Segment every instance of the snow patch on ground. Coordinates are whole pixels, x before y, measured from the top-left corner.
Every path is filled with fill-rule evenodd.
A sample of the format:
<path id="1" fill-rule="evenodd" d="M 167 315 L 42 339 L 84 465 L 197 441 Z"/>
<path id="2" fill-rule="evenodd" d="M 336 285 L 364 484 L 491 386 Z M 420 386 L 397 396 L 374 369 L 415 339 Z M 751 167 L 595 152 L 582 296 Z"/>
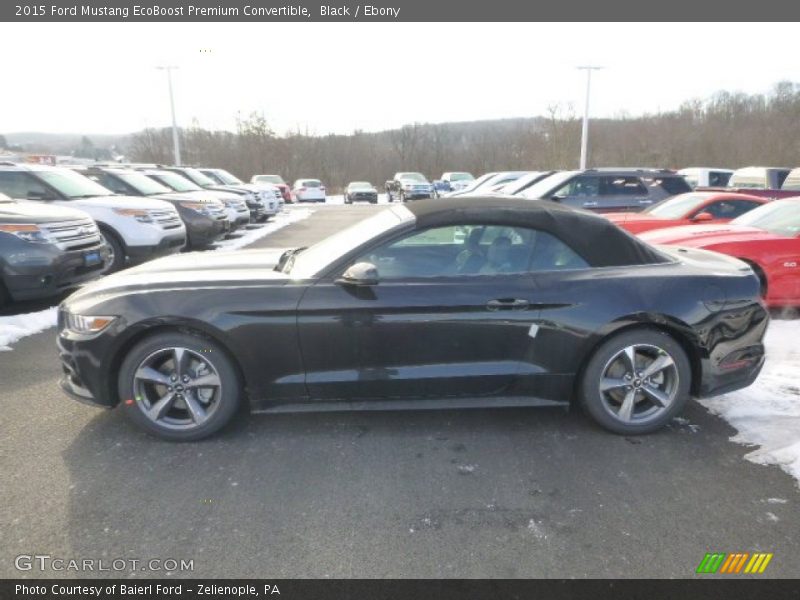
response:
<path id="1" fill-rule="evenodd" d="M 0 351 L 11 351 L 10 345 L 15 342 L 24 337 L 41 332 L 56 325 L 57 319 L 57 307 L 52 307 L 45 310 L 24 314 L 0 317 Z"/>
<path id="2" fill-rule="evenodd" d="M 735 442 L 745 445 L 757 447 L 744 457 L 748 460 L 758 464 L 777 465 L 800 482 L 800 340 L 800 320 L 772 320 L 766 336 L 767 357 L 765 365 L 757 381 L 748 388 L 722 396 L 700 400 L 701 404 L 713 413 L 722 417 L 737 429 L 738 433 L 730 439 Z"/>
<path id="3" fill-rule="evenodd" d="M 220 241 L 215 244 L 215 250 L 222 250 L 227 251 L 240 249 L 247 246 L 264 237 L 290 224 L 304 219 L 308 217 L 313 213 L 313 209 L 303 208 L 292 208 L 278 214 L 269 222 L 251 229 L 246 229 L 236 233 L 237 237 Z"/>

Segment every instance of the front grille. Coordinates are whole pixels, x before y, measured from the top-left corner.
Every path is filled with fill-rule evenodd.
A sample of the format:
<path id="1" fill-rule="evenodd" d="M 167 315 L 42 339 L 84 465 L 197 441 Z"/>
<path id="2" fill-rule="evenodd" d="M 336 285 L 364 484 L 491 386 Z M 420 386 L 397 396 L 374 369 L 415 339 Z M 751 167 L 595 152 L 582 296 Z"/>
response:
<path id="1" fill-rule="evenodd" d="M 40 224 L 40 228 L 46 231 L 55 241 L 56 246 L 64 250 L 78 250 L 91 247 L 101 243 L 99 231 L 95 223 L 90 219 L 80 219 L 63 222 Z"/>
<path id="2" fill-rule="evenodd" d="M 167 230 L 178 229 L 181 227 L 182 223 L 177 211 L 161 210 L 154 210 L 149 212 L 150 217 L 163 229 Z"/>

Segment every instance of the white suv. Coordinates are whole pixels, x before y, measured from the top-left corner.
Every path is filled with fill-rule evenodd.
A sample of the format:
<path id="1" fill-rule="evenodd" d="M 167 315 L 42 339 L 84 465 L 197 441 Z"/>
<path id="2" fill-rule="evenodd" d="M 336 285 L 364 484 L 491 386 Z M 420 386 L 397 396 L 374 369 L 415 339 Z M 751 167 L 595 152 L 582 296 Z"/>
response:
<path id="1" fill-rule="evenodd" d="M 0 163 L 0 191 L 15 199 L 47 203 L 80 209 L 89 214 L 96 222 L 111 251 L 107 273 L 157 257 L 179 252 L 186 245 L 186 229 L 178 213 L 172 204 L 162 200 L 117 195 L 88 178 L 69 169 L 8 163 Z"/>

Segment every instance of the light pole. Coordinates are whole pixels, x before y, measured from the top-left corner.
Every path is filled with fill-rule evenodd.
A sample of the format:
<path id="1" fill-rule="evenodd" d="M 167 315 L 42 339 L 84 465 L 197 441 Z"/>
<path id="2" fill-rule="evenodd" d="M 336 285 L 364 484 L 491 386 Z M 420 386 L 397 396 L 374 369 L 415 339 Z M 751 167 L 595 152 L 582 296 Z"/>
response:
<path id="1" fill-rule="evenodd" d="M 592 70 L 599 70 L 603 68 L 599 66 L 578 66 L 578 70 L 585 70 L 587 74 L 585 108 L 583 120 L 582 133 L 580 163 L 580 170 L 586 169 L 588 152 L 589 118 L 590 95 L 591 77 Z"/>
<path id="2" fill-rule="evenodd" d="M 167 74 L 170 104 L 172 124 L 173 150 L 174 150 L 174 161 L 176 166 L 181 166 L 180 146 L 179 137 L 175 113 L 175 109 L 171 73 L 173 69 L 177 69 L 177 66 L 167 65 L 156 67 L 160 70 L 165 70 Z"/>

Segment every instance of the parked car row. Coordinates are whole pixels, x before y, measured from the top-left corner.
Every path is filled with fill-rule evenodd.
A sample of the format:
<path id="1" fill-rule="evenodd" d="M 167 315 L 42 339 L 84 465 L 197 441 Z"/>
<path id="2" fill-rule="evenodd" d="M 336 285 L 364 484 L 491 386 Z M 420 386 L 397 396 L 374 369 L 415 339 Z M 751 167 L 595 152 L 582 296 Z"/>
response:
<path id="1" fill-rule="evenodd" d="M 281 211 L 284 200 L 280 189 L 272 184 L 262 185 L 245 184 L 224 170 L 134 164 L 102 163 L 61 167 L 5 162 L 0 167 L 0 303 L 52 296 L 79 285 L 92 278 L 186 249 L 204 249 L 252 222 L 262 222 Z"/>

